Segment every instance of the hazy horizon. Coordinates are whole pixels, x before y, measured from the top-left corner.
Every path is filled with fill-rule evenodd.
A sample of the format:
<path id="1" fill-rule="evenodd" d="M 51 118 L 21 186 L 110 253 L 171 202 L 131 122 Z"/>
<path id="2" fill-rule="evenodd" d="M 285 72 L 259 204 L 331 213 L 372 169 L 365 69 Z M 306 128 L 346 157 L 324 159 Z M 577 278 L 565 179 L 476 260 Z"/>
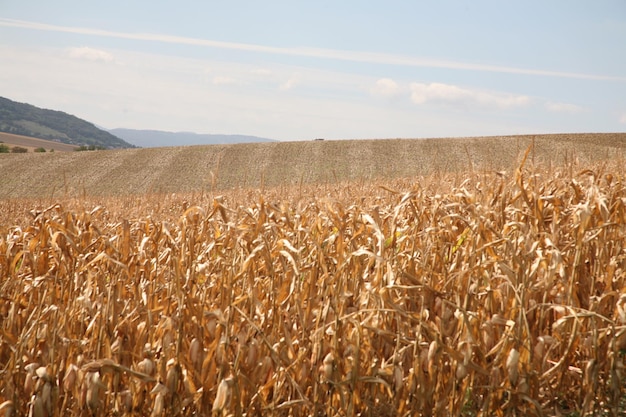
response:
<path id="1" fill-rule="evenodd" d="M 108 129 L 121 128 L 184 132 L 252 135 L 277 140 L 477 136 L 550 133 L 617 132 L 626 130 L 626 58 L 622 52 L 626 33 L 626 3 L 619 1 L 569 1 L 508 3 L 447 1 L 434 3 L 393 1 L 382 4 L 355 1 L 299 3 L 285 1 L 220 3 L 189 1 L 168 4 L 143 1 L 94 4 L 69 0 L 33 3 L 10 0 L 0 4 L 0 53 L 5 58 L 0 76 L 0 95 L 13 100 L 69 113 Z"/>

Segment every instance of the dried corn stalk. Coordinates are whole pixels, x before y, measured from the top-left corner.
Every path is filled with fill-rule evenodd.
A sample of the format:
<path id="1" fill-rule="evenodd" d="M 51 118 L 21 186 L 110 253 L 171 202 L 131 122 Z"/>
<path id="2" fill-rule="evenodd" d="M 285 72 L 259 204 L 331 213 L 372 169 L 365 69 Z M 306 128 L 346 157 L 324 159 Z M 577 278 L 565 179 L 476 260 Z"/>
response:
<path id="1" fill-rule="evenodd" d="M 360 186 L 338 185 L 329 192 L 321 188 L 225 194 L 218 198 L 204 196 L 166 197 L 137 205 L 133 216 L 127 201 L 105 200 L 90 210 L 88 201 L 57 204 L 33 211 L 32 218 L 6 227 L 0 241 L 0 364 L 5 364 L 0 387 L 0 409 L 4 414 L 65 415 L 128 413 L 143 415 L 337 414 L 346 415 L 467 414 L 490 415 L 498 412 L 537 415 L 579 410 L 591 413 L 616 411 L 622 397 L 623 351 L 626 347 L 626 246 L 626 196 L 623 167 L 606 174 L 601 166 L 573 175 L 570 168 L 530 171 L 523 163 L 513 176 L 474 172 L 463 177 L 447 176 Z M 147 215 L 150 204 L 158 202 L 158 209 Z"/>

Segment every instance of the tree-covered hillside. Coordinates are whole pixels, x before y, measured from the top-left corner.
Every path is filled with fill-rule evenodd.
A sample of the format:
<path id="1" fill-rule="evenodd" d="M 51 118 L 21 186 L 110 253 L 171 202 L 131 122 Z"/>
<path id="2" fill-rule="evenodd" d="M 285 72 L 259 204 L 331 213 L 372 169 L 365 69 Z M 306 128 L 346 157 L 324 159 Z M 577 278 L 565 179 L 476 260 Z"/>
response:
<path id="1" fill-rule="evenodd" d="M 29 104 L 15 102 L 6 98 L 0 97 L 0 132 L 29 136 L 63 143 L 108 148 L 132 148 L 132 145 L 108 132 L 98 128 L 93 124 L 77 117 L 63 112 L 38 108 Z"/>

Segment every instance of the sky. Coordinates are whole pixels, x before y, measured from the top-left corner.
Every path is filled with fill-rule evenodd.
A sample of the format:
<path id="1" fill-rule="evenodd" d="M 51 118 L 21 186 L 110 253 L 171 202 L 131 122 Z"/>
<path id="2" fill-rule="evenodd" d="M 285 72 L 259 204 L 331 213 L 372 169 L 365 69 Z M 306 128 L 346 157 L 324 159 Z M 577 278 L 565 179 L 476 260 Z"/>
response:
<path id="1" fill-rule="evenodd" d="M 563 0 L 369 1 L 361 0 L 273 1 L 111 0 L 103 1 L 67 0 L 0 0 L 0 97 L 69 113 L 105 128 L 124 128 L 223 134 L 245 134 L 281 140 L 403 138 L 626 131 L 626 0 Z"/>

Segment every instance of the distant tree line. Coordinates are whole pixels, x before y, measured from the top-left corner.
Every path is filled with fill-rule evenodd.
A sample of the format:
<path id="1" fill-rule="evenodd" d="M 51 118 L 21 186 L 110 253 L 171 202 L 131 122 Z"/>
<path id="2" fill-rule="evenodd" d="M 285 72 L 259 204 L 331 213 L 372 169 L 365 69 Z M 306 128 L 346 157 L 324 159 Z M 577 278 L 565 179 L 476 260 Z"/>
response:
<path id="1" fill-rule="evenodd" d="M 0 153 L 25 153 L 29 151 L 27 150 L 29 149 L 18 146 L 9 147 L 9 146 L 3 143 L 0 143 Z"/>
<path id="2" fill-rule="evenodd" d="M 74 149 L 76 151 L 89 151 L 104 150 L 108 148 L 101 146 L 91 144 L 93 145 L 82 145 Z"/>
<path id="3" fill-rule="evenodd" d="M 0 141 L 0 153 L 27 153 L 28 149 L 23 147 L 17 146 L 10 147 L 6 144 Z M 34 152 L 41 153 L 45 153 L 46 149 L 42 147 L 34 148 Z M 54 149 L 51 149 L 50 152 L 54 152 Z"/>
<path id="4" fill-rule="evenodd" d="M 0 141 L 0 153 L 27 153 L 28 149 L 23 147 L 17 146 L 10 147 L 6 144 Z M 77 151 L 89 151 L 106 150 L 107 148 L 103 146 L 90 144 L 92 145 L 81 145 L 73 150 Z M 42 147 L 34 148 L 34 152 L 39 153 L 45 153 L 46 149 Z M 51 149 L 50 152 L 54 152 L 54 149 Z"/>

